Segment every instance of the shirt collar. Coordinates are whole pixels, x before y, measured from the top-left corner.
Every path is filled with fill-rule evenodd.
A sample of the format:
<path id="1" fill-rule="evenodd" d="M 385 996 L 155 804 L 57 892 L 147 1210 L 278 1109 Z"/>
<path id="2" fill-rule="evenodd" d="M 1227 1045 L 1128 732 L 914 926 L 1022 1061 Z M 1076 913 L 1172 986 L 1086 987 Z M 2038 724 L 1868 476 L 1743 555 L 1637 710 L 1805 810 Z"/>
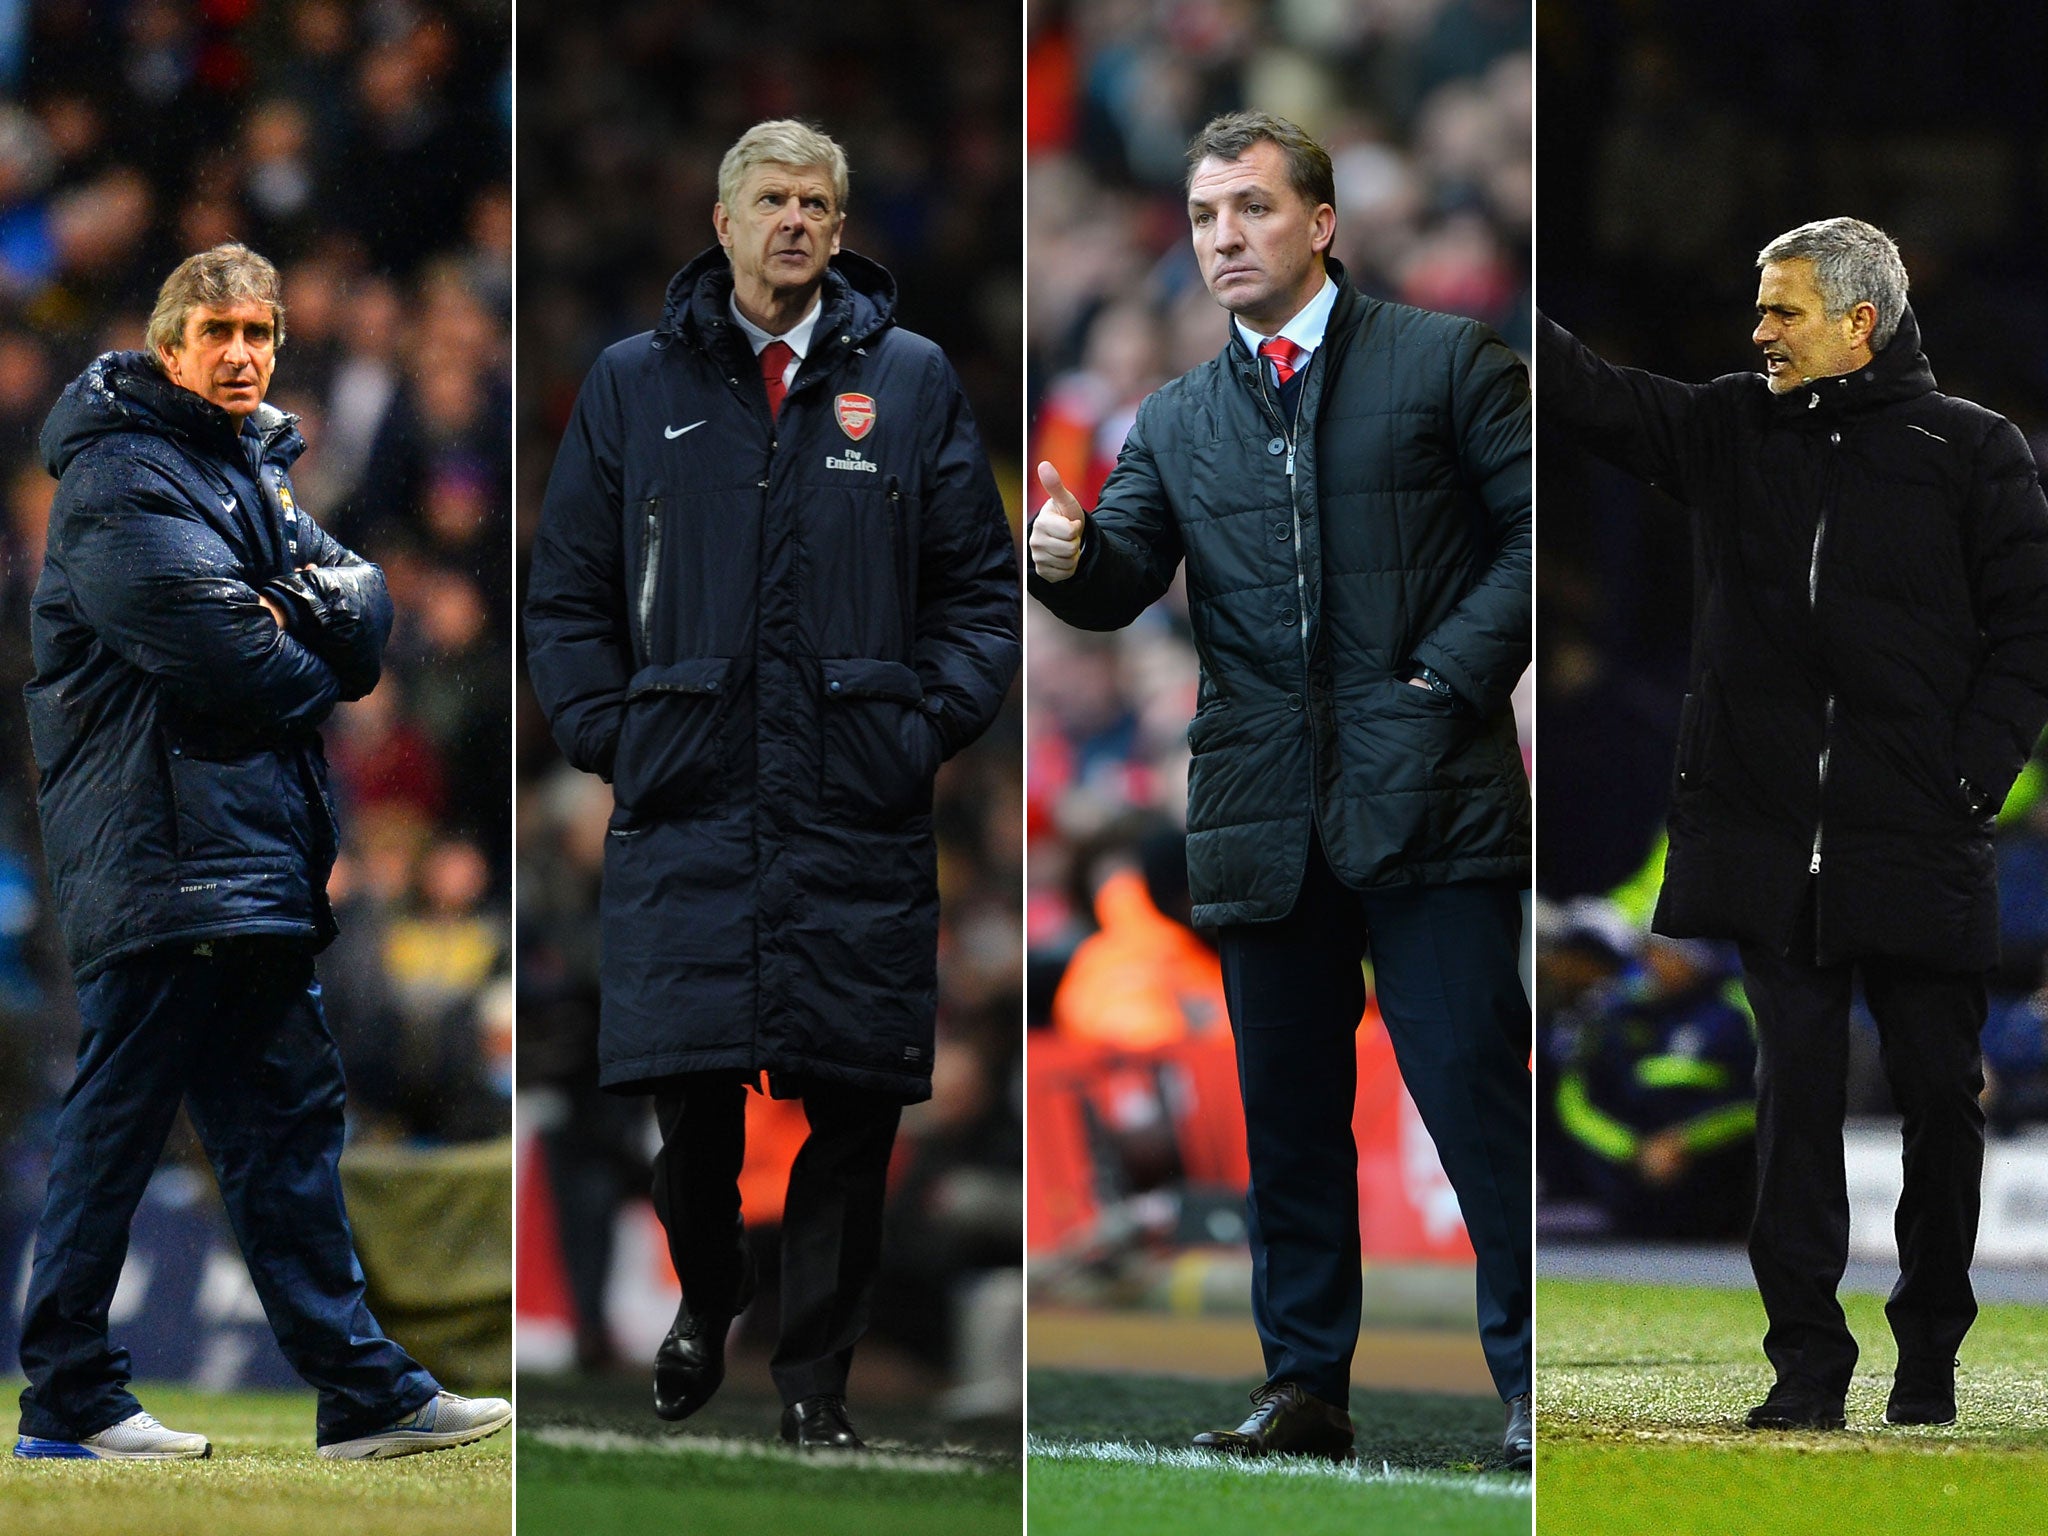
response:
<path id="1" fill-rule="evenodd" d="M 1336 281 L 1326 274 L 1325 284 L 1310 301 L 1285 324 L 1277 334 L 1287 339 L 1306 352 L 1314 352 L 1323 341 L 1338 292 Z M 1252 352 L 1256 354 L 1261 343 L 1268 338 L 1234 317 L 1234 324 Z"/>
<path id="2" fill-rule="evenodd" d="M 814 329 L 822 310 L 822 290 L 805 316 L 780 337 L 775 336 L 753 323 L 742 314 L 734 298 L 729 297 L 728 306 L 732 317 L 742 329 L 757 357 L 771 341 L 780 340 L 789 345 L 798 361 L 806 357 Z"/>

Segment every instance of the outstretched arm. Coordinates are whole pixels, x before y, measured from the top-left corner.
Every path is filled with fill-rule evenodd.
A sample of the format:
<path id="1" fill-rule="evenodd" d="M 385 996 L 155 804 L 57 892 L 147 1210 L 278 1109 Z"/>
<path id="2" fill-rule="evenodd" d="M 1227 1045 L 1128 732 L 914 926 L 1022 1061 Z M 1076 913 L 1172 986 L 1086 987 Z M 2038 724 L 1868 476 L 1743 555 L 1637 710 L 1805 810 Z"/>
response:
<path id="1" fill-rule="evenodd" d="M 1559 325 L 1539 313 L 1537 321 L 1536 397 L 1542 420 L 1593 454 L 1685 501 L 1689 440 L 1697 430 L 1699 415 L 1709 394 L 1709 386 L 1682 383 L 1638 369 L 1610 365 Z"/>

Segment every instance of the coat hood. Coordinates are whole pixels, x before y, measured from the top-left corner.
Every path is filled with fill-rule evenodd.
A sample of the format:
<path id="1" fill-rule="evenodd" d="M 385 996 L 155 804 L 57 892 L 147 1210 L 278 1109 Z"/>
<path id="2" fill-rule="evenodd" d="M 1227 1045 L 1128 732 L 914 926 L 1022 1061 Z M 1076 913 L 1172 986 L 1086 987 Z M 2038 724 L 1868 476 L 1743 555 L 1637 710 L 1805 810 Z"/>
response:
<path id="1" fill-rule="evenodd" d="M 897 299 L 895 279 L 879 263 L 844 249 L 831 259 L 824 279 L 820 320 L 814 335 L 823 343 L 828 337 L 850 346 L 865 345 L 894 322 Z M 653 338 L 657 348 L 677 339 L 706 350 L 732 327 L 729 304 L 734 284 L 725 248 L 715 245 L 696 256 L 675 275 L 668 286 L 662 318 Z"/>
<path id="2" fill-rule="evenodd" d="M 232 453 L 246 435 L 260 437 L 264 460 L 289 467 L 306 448 L 297 428 L 297 417 L 264 403 L 245 422 L 169 380 L 146 351 L 113 351 L 98 356 L 63 392 L 46 421 L 39 440 L 44 464 L 51 476 L 60 477 L 77 454 L 103 436 L 132 431 L 188 440 L 214 454 Z"/>

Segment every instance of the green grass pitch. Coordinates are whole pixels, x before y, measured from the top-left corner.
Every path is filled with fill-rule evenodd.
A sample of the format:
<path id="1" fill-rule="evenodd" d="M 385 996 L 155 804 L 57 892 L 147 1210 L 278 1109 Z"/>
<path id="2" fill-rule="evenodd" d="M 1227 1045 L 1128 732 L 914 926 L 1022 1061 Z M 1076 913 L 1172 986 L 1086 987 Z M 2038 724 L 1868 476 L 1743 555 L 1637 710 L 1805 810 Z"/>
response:
<path id="1" fill-rule="evenodd" d="M 281 1536 L 505 1536 L 512 1524 L 510 1433 L 468 1446 L 387 1461 L 341 1462 L 319 1459 L 314 1446 L 315 1397 L 311 1392 L 208 1393 L 139 1382 L 136 1391 L 147 1409 L 171 1427 L 205 1433 L 214 1443 L 213 1457 L 203 1461 L 153 1462 L 22 1460 L 0 1454 L 0 1528 L 10 1536 Z"/>
<path id="2" fill-rule="evenodd" d="M 1249 1409 L 1246 1393 L 1258 1383 L 1040 1370 L 1030 1374 L 1029 1508 L 1031 1536 L 1237 1536 L 1246 1531 L 1284 1530 L 1291 1536 L 1352 1536 L 1373 1530 L 1435 1536 L 1529 1536 L 1531 1506 L 1529 1477 L 1498 1470 L 1503 1411 L 1489 1399 L 1353 1389 L 1351 1405 L 1360 1459 L 1346 1467 L 1294 1458 L 1238 1462 L 1188 1449 L 1189 1436 L 1200 1428 L 1235 1424 Z"/>
<path id="3" fill-rule="evenodd" d="M 645 1378 L 636 1373 L 608 1378 L 521 1377 L 518 1450 L 519 1536 L 638 1536 L 642 1533 L 762 1533 L 766 1536 L 1020 1536 L 1022 1528 L 1021 1434 L 1014 1420 L 970 1429 L 944 1424 L 925 1401 L 877 1401 L 859 1393 L 859 1374 L 850 1410 L 872 1449 L 865 1456 L 793 1452 L 776 1439 L 780 1404 L 762 1388 L 749 1361 L 705 1408 L 682 1425 L 665 1425 L 651 1414 Z"/>
<path id="4" fill-rule="evenodd" d="M 1845 1296 L 1843 1305 L 1862 1352 L 1847 1404 L 1848 1430 L 1834 1433 L 1750 1432 L 1742 1416 L 1767 1391 L 1773 1375 L 1760 1350 L 1765 1318 L 1754 1292 L 1554 1279 L 1539 1283 L 1537 1319 L 1538 1529 L 1584 1536 L 1721 1536 L 1750 1530 L 1797 1536 L 2027 1532 L 2048 1530 L 2048 1307 L 1987 1305 L 1963 1346 L 1956 1426 L 1895 1429 L 1882 1422 L 1895 1354 L 1878 1296 Z"/>

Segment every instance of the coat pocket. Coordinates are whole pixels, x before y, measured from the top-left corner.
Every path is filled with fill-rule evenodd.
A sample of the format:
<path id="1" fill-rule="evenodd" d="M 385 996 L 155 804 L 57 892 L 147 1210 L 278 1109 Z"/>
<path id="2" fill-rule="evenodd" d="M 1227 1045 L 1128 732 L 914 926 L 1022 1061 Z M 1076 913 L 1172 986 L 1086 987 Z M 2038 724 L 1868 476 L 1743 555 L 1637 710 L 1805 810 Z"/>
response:
<path id="1" fill-rule="evenodd" d="M 731 661 L 708 656 L 642 669 L 629 682 L 613 770 L 614 793 L 620 808 L 640 815 L 681 813 L 712 805 L 724 796 L 728 774 L 724 724 L 729 712 L 724 692 Z"/>
<path id="2" fill-rule="evenodd" d="M 287 782 L 280 754 L 267 750 L 244 755 L 216 757 L 200 756 L 189 744 L 174 740 L 166 745 L 179 866 L 242 866 L 312 854 L 313 833 L 309 805 L 303 789 Z"/>
<path id="3" fill-rule="evenodd" d="M 848 658 L 824 660 L 820 804 L 835 819 L 870 825 L 892 824 L 930 810 L 933 779 L 940 762 L 939 732 L 925 712 L 921 682 L 911 667 L 887 660 Z"/>

